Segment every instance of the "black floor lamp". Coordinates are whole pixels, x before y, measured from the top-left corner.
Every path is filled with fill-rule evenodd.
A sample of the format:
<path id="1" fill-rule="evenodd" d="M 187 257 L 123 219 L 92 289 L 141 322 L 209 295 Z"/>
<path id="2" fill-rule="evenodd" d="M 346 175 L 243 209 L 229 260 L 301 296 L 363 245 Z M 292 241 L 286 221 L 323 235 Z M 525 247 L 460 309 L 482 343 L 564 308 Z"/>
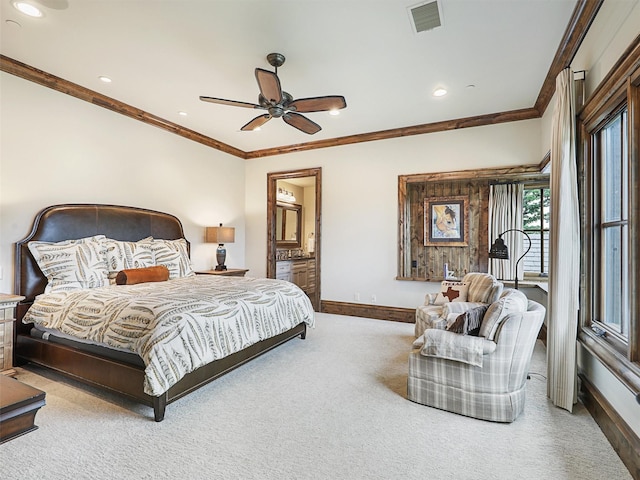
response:
<path id="1" fill-rule="evenodd" d="M 508 232 L 513 231 L 521 232 L 529 241 L 529 246 L 523 255 L 516 261 L 515 268 L 515 289 L 518 289 L 518 263 L 524 258 L 531 248 L 532 244 L 530 236 L 522 230 L 518 229 L 509 229 L 498 235 L 498 237 L 492 245 L 489 252 L 489 258 L 507 260 L 509 259 L 509 254 L 508 249 L 501 236 Z"/>

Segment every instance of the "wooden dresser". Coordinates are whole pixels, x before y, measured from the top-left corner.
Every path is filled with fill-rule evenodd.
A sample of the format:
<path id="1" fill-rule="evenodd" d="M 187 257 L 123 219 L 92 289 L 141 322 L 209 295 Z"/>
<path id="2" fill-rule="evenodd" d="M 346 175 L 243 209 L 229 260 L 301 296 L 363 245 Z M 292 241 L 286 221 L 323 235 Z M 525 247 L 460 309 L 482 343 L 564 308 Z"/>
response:
<path id="1" fill-rule="evenodd" d="M 313 299 L 316 289 L 316 262 L 315 258 L 296 258 L 287 260 L 279 260 L 276 264 L 276 278 L 294 283 L 300 287 L 309 297 Z"/>
<path id="2" fill-rule="evenodd" d="M 0 374 L 14 376 L 16 373 L 13 367 L 13 350 L 14 334 L 15 308 L 18 302 L 26 298 L 21 296 L 8 294 L 0 294 Z"/>

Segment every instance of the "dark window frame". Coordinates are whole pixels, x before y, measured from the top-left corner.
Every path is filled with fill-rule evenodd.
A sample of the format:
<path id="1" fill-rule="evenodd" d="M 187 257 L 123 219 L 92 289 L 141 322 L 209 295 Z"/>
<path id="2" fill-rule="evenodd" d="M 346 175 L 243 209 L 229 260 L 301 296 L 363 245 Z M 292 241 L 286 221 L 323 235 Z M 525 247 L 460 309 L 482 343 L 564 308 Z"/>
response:
<path id="1" fill-rule="evenodd" d="M 640 236 L 640 146 L 640 38 L 639 36 L 623 55 L 587 101 L 579 113 L 578 125 L 578 161 L 582 248 L 581 253 L 581 285 L 579 341 L 636 395 L 640 395 L 640 244 L 637 240 Z M 600 307 L 600 224 L 600 176 L 598 154 L 598 135 L 602 128 L 626 106 L 628 110 L 627 129 L 628 167 L 627 187 L 628 227 L 627 231 L 628 253 L 628 271 L 625 280 L 629 286 L 626 304 L 629 314 L 628 334 L 627 339 L 604 327 L 597 318 Z"/>
<path id="2" fill-rule="evenodd" d="M 548 253 L 545 248 L 545 244 L 544 240 L 545 236 L 549 239 L 550 233 L 550 224 L 546 229 L 544 226 L 544 203 L 542 200 L 545 190 L 550 196 L 550 186 L 548 182 L 543 184 L 524 184 L 523 186 L 524 190 L 539 190 L 541 199 L 540 206 L 540 219 L 541 217 L 540 227 L 536 229 L 525 228 L 524 223 L 522 228 L 525 232 L 530 234 L 533 233 L 540 234 L 541 238 L 540 266 L 540 272 L 534 272 L 530 270 L 524 270 L 524 276 L 532 279 L 534 278 L 538 280 L 546 281 L 548 276 L 548 270 L 545 272 L 545 260 L 548 267 Z M 523 210 L 524 208 L 524 198 L 523 200 Z M 524 248 L 527 246 L 525 241 Z"/>

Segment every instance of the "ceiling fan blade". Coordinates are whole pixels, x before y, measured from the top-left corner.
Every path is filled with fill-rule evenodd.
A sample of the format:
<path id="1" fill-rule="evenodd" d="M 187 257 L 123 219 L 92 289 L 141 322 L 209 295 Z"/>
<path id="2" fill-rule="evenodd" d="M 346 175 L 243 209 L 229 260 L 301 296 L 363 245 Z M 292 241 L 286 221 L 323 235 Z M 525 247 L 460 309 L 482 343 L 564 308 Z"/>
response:
<path id="1" fill-rule="evenodd" d="M 321 97 L 317 97 L 298 99 L 291 102 L 287 107 L 298 112 L 315 112 L 341 109 L 346 107 L 346 99 L 342 96 L 323 96 Z"/>
<path id="2" fill-rule="evenodd" d="M 231 100 L 222 99 L 213 97 L 199 96 L 200 100 L 207 102 L 220 104 L 225 105 L 243 107 L 248 108 L 252 108 L 265 109 L 261 105 L 251 103 Z"/>
<path id="3" fill-rule="evenodd" d="M 321 127 L 317 124 L 304 116 L 293 112 L 286 112 L 282 117 L 285 122 L 294 127 L 305 133 L 310 134 L 314 134 L 321 130 Z"/>
<path id="4" fill-rule="evenodd" d="M 264 69 L 256 68 L 255 71 L 255 76 L 262 96 L 268 101 L 277 104 L 281 102 L 283 97 L 280 81 L 275 73 Z"/>
<path id="5" fill-rule="evenodd" d="M 263 114 L 253 119 L 241 128 L 242 131 L 251 131 L 257 129 L 265 123 L 272 118 L 270 114 Z"/>

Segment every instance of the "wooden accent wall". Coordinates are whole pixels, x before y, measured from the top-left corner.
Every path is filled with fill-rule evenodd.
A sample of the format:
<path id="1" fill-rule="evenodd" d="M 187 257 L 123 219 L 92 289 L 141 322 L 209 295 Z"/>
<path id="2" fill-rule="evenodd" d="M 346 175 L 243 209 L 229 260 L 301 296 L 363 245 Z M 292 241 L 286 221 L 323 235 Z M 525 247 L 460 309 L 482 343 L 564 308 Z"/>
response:
<path id="1" fill-rule="evenodd" d="M 399 217 L 398 280 L 435 281 L 443 281 L 444 264 L 460 278 L 466 273 L 476 271 L 485 273 L 488 269 L 488 252 L 489 248 L 488 227 L 488 205 L 490 184 L 498 181 L 505 182 L 529 181 L 549 177 L 540 173 L 542 164 L 518 167 L 461 171 L 453 172 L 399 176 L 398 192 L 399 196 Z M 468 246 L 424 246 L 425 220 L 424 202 L 426 198 L 461 196 L 468 197 L 468 206 L 466 214 L 468 219 Z"/>

